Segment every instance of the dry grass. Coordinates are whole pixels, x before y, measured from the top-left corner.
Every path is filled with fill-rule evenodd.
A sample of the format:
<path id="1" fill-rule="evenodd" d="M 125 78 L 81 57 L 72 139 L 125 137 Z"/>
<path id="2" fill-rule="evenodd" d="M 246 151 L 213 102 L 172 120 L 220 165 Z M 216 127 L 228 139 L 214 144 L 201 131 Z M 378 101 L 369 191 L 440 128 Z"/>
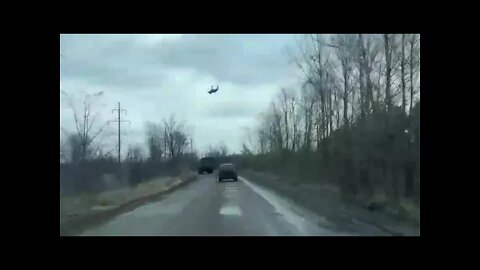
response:
<path id="1" fill-rule="evenodd" d="M 400 206 L 399 213 L 406 218 L 413 221 L 418 224 L 420 224 L 420 207 L 408 200 L 403 200 L 400 202 Z"/>
<path id="2" fill-rule="evenodd" d="M 376 193 L 373 197 L 368 199 L 366 205 L 372 202 L 375 202 L 386 205 L 384 212 L 400 217 L 405 220 L 415 223 L 416 225 L 420 224 L 420 207 L 410 200 L 408 199 L 402 198 L 397 205 L 392 202 L 388 198 L 387 194 L 382 192 L 383 193 Z"/>
<path id="3" fill-rule="evenodd" d="M 184 180 L 197 175 L 193 172 L 183 169 L 178 177 L 162 177 L 156 178 L 138 185 L 134 188 L 126 188 L 95 194 L 85 194 L 78 196 L 60 198 L 60 209 L 61 219 L 67 217 L 79 215 L 93 211 L 108 209 L 143 197 L 147 197 L 167 190 L 172 186 L 177 185 Z"/>
<path id="4" fill-rule="evenodd" d="M 75 197 L 60 198 L 60 231 L 61 235 L 76 235 L 81 231 L 88 227 L 102 222 L 114 216 L 137 207 L 141 205 L 163 197 L 164 191 L 173 190 L 177 187 L 181 187 L 182 183 L 187 183 L 196 179 L 197 174 L 193 172 L 183 172 L 177 177 L 163 177 L 142 183 L 132 189 L 128 188 L 96 194 L 86 194 Z"/>
<path id="5" fill-rule="evenodd" d="M 371 197 L 365 197 L 365 203 L 368 204 L 374 202 L 382 204 L 383 203 L 387 204 L 389 200 L 387 194 L 384 192 L 377 192 Z"/>
<path id="6" fill-rule="evenodd" d="M 182 179 L 178 177 L 162 177 L 140 184 L 135 188 L 127 188 L 95 194 L 84 194 L 79 196 L 60 198 L 60 210 L 61 216 L 66 217 L 80 215 L 87 212 L 99 210 L 108 209 L 135 199 L 152 195 L 167 190 L 172 185 L 178 184 Z"/>

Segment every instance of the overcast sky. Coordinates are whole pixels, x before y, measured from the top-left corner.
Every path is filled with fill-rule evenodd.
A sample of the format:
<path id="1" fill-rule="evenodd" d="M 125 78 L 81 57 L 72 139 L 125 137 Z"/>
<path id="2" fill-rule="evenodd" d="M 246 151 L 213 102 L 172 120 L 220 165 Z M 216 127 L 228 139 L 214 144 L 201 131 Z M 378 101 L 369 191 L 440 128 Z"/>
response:
<path id="1" fill-rule="evenodd" d="M 159 122 L 173 113 L 177 118 L 186 120 L 193 138 L 194 148 L 203 153 L 209 145 L 216 145 L 223 141 L 231 151 L 240 151 L 245 133 L 243 128 L 256 126 L 259 113 L 266 109 L 272 97 L 280 87 L 289 87 L 297 85 L 299 70 L 291 62 L 285 47 L 293 47 L 296 39 L 295 35 L 61 35 L 60 66 L 61 64 L 60 89 L 77 98 L 85 94 L 103 91 L 102 97 L 97 100 L 97 108 L 102 112 L 98 123 L 116 118 L 111 111 L 120 102 L 122 107 L 128 111 L 124 119 L 131 121 L 131 125 L 126 124 L 122 126 L 122 149 L 127 149 L 128 145 L 145 145 L 145 125 L 146 121 Z M 60 100 L 60 126 L 73 132 L 75 126 L 72 113 L 62 94 Z M 207 93 L 211 86 L 219 84 L 219 92 L 211 95 Z M 106 137 L 105 141 L 115 147 L 116 137 Z M 116 126 L 109 126 L 111 132 L 116 132 Z"/>

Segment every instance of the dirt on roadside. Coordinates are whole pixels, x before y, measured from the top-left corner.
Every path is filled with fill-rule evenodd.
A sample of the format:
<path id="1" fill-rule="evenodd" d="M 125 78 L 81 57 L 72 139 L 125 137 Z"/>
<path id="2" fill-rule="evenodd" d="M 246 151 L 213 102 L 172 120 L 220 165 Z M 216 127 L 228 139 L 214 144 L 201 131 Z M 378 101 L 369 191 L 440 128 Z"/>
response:
<path id="1" fill-rule="evenodd" d="M 143 183 L 132 189 L 129 188 L 97 194 L 90 194 L 74 197 L 60 199 L 60 236 L 70 236 L 77 235 L 89 228 L 101 224 L 122 213 L 130 211 L 147 203 L 160 200 L 166 195 L 184 186 L 197 179 L 197 174 L 193 172 L 186 172 L 177 177 L 164 177 Z"/>

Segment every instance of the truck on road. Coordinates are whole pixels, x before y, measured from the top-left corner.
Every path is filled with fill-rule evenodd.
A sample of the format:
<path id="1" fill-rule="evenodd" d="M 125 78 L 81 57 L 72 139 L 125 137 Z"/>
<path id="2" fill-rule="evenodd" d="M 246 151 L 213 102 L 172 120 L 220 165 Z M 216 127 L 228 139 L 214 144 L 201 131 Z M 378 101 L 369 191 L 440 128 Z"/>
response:
<path id="1" fill-rule="evenodd" d="M 206 172 L 210 174 L 214 171 L 215 167 L 215 159 L 212 157 L 205 157 L 200 159 L 200 163 L 198 169 L 198 173 L 200 174 L 204 174 L 202 173 Z"/>

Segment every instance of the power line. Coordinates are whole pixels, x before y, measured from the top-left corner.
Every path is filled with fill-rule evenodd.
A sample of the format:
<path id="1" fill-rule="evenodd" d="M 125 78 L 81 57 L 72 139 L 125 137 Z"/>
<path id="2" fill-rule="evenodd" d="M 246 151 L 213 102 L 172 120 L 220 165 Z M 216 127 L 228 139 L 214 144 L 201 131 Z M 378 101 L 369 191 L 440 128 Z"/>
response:
<path id="1" fill-rule="evenodd" d="M 125 115 L 127 111 L 125 109 L 121 109 L 120 104 L 120 102 L 118 102 L 118 107 L 117 109 L 113 109 L 112 112 L 113 114 L 116 110 L 118 114 L 117 119 L 118 120 L 108 121 L 108 123 L 113 122 L 117 122 L 118 124 L 118 162 L 120 165 L 121 161 L 121 123 L 124 122 L 129 122 L 130 125 L 131 123 L 131 121 L 127 120 L 122 120 L 121 117 L 121 112 L 125 112 Z"/>

